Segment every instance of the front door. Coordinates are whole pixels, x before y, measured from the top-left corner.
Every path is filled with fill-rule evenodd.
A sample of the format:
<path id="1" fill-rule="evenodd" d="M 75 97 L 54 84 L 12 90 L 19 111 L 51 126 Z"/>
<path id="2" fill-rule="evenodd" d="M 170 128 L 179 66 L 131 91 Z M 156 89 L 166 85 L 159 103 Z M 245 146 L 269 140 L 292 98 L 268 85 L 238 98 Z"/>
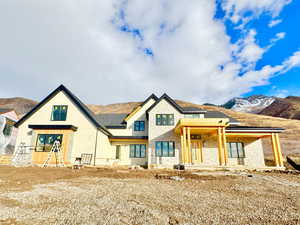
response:
<path id="1" fill-rule="evenodd" d="M 193 160 L 191 160 L 193 164 L 202 163 L 202 142 L 198 140 L 193 140 L 195 141 L 191 141 L 191 159 Z"/>

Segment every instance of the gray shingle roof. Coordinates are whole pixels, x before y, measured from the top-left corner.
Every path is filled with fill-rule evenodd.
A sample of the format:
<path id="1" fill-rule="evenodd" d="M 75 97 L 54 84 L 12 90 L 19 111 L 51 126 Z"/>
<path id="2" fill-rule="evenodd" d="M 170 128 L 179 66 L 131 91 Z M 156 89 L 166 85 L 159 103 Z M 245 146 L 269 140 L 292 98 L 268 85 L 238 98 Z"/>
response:
<path id="1" fill-rule="evenodd" d="M 96 117 L 97 121 L 106 127 L 115 126 L 126 126 L 123 122 L 126 117 L 129 114 L 97 114 Z"/>
<path id="2" fill-rule="evenodd" d="M 202 109 L 195 107 L 182 107 L 183 112 L 196 112 L 194 113 L 198 112 L 202 112 L 203 114 L 203 109 Z"/>
<path id="3" fill-rule="evenodd" d="M 207 111 L 204 115 L 205 118 L 228 118 L 231 123 L 234 123 L 239 122 L 239 121 L 221 112 L 217 111 Z"/>

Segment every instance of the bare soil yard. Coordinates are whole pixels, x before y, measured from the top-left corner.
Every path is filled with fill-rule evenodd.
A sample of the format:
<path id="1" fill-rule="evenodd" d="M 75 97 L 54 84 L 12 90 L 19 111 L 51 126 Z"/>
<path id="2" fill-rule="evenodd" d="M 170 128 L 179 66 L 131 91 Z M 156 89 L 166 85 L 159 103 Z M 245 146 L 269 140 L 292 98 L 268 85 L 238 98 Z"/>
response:
<path id="1" fill-rule="evenodd" d="M 264 173 L 206 172 L 178 172 L 170 170 L 134 170 L 103 168 L 99 169 L 91 168 L 85 168 L 81 170 L 73 170 L 66 168 L 36 168 L 32 167 L 24 168 L 4 167 L 0 168 L 0 224 L 44 224 L 86 224 L 188 224 L 300 224 L 300 174 Z M 164 174 L 163 177 L 176 176 L 185 177 L 183 181 L 156 178 L 156 174 Z"/>

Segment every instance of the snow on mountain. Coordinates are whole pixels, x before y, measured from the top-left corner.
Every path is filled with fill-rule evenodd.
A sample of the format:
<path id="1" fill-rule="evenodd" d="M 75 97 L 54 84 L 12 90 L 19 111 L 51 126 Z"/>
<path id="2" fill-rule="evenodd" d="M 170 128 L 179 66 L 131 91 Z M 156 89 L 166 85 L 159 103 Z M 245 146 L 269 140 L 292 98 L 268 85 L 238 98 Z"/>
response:
<path id="1" fill-rule="evenodd" d="M 276 98 L 274 97 L 267 96 L 261 95 L 254 95 L 245 98 L 241 98 L 237 97 L 230 100 L 226 103 L 223 106 L 223 107 L 234 110 L 234 111 L 252 113 L 258 113 L 270 105 L 274 102 Z"/>

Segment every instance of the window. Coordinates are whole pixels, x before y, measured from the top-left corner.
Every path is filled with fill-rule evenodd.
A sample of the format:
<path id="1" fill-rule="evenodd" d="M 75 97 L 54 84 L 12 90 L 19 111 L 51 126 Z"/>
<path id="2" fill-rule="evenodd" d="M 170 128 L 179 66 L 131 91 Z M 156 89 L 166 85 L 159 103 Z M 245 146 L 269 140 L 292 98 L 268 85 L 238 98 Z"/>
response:
<path id="1" fill-rule="evenodd" d="M 184 117 L 187 118 L 200 118 L 200 114 L 185 114 Z"/>
<path id="2" fill-rule="evenodd" d="M 54 105 L 53 107 L 51 119 L 53 121 L 65 121 L 67 116 L 67 112 L 68 106 L 64 105 Z"/>
<path id="3" fill-rule="evenodd" d="M 156 151 L 156 156 L 159 157 L 174 157 L 175 155 L 175 144 L 174 142 L 164 141 L 158 141 L 160 142 L 156 142 L 156 147 L 155 145 Z"/>
<path id="4" fill-rule="evenodd" d="M 4 127 L 3 132 L 4 136 L 10 136 L 12 132 L 13 128 L 13 121 L 12 121 L 8 119 L 6 119 L 7 121 Z"/>
<path id="5" fill-rule="evenodd" d="M 40 152 L 47 152 L 51 151 L 52 146 L 54 142 L 54 141 L 58 140 L 61 144 L 62 143 L 62 139 L 63 135 L 59 134 L 40 134 L 37 136 L 37 140 L 36 147 L 35 151 Z"/>
<path id="6" fill-rule="evenodd" d="M 245 158 L 244 146 L 243 143 L 237 142 L 229 142 L 231 143 L 227 143 L 228 155 L 229 158 Z"/>
<path id="7" fill-rule="evenodd" d="M 116 145 L 116 159 L 120 159 L 121 157 L 120 158 L 121 154 L 120 149 L 122 147 L 120 145 Z"/>
<path id="8" fill-rule="evenodd" d="M 145 129 L 145 121 L 135 121 L 134 124 L 134 131 L 144 131 Z"/>
<path id="9" fill-rule="evenodd" d="M 167 126 L 174 125 L 174 114 L 156 114 L 156 125 Z"/>
<path id="10" fill-rule="evenodd" d="M 130 147 L 130 158 L 145 158 L 146 156 L 146 145 L 144 144 L 131 144 Z"/>

